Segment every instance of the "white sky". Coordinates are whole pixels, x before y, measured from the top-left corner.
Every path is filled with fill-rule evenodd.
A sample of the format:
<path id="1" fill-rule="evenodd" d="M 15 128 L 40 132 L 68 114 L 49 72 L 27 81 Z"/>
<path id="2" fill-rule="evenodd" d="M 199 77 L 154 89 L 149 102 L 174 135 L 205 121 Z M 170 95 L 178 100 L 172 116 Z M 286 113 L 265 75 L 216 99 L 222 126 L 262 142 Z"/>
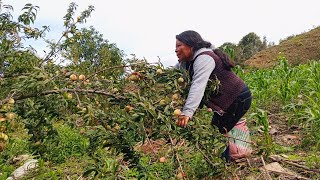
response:
<path id="1" fill-rule="evenodd" d="M 266 36 L 268 41 L 278 43 L 279 40 L 294 34 L 299 34 L 320 25 L 320 0 L 307 0 L 303 1 L 291 0 L 230 0 L 226 1 L 208 0 L 123 0 L 72 0 L 54 0 L 50 1 L 46 0 L 2 0 L 3 4 L 9 4 L 13 6 L 15 14 L 20 14 L 22 7 L 27 3 L 31 3 L 40 7 L 35 26 L 49 25 L 51 29 L 47 36 L 51 39 L 58 39 L 63 29 L 63 16 L 65 15 L 70 2 L 74 2 L 78 5 L 77 14 L 86 9 L 89 5 L 93 5 L 96 9 L 92 13 L 86 24 L 87 27 L 92 26 L 108 40 L 112 43 L 116 43 L 118 48 L 124 51 L 126 55 L 135 54 L 140 58 L 144 57 L 150 62 L 156 62 L 159 56 L 162 63 L 166 66 L 174 65 L 177 61 L 174 51 L 175 47 L 175 35 L 183 31 L 192 29 L 200 33 L 204 39 L 209 41 L 217 47 L 226 42 L 238 43 L 242 37 L 251 32 L 255 32 L 260 37 Z M 46 48 L 35 45 L 39 53 Z"/>

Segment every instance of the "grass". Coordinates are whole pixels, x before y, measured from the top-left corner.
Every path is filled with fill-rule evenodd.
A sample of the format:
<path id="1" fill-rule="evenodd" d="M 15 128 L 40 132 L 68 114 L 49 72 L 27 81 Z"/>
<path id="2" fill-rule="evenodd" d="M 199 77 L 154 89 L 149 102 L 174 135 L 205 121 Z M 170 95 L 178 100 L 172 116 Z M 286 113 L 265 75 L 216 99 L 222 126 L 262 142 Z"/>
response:
<path id="1" fill-rule="evenodd" d="M 307 63 L 312 60 L 320 59 L 319 46 L 320 48 L 320 27 L 316 27 L 310 31 L 299 34 L 293 37 L 283 41 L 278 45 L 273 46 L 257 53 L 252 57 L 245 62 L 245 64 L 251 67 L 260 68 L 270 68 L 277 65 L 277 58 L 280 52 L 284 53 L 289 63 L 295 65 L 303 64 Z"/>

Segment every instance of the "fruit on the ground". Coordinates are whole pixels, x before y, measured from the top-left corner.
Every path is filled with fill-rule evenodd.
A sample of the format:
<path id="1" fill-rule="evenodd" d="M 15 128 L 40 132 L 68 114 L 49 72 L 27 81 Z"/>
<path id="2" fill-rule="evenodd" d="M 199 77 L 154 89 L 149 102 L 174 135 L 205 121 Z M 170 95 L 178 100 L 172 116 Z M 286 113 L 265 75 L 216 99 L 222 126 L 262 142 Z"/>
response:
<path id="1" fill-rule="evenodd" d="M 80 134 L 84 134 L 85 133 L 85 129 L 81 128 L 80 130 Z"/>
<path id="2" fill-rule="evenodd" d="M 166 158 L 165 157 L 161 157 L 160 156 L 159 161 L 162 163 L 166 162 Z"/>

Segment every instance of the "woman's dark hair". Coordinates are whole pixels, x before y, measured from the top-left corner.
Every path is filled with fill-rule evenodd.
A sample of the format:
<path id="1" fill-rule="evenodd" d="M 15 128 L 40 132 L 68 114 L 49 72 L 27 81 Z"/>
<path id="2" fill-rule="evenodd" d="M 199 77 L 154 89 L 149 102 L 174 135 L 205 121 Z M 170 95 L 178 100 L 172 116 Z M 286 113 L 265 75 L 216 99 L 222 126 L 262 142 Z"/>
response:
<path id="1" fill-rule="evenodd" d="M 195 31 L 191 30 L 188 30 L 176 35 L 176 39 L 189 46 L 193 48 L 194 51 L 196 51 L 202 48 L 209 48 L 211 47 L 211 43 L 203 40 L 200 34 Z"/>
<path id="2" fill-rule="evenodd" d="M 223 62 L 224 68 L 228 69 L 226 70 L 231 70 L 235 65 L 233 61 L 231 59 L 228 54 L 225 53 L 225 52 L 218 48 L 217 48 L 213 50 L 216 55 L 220 57 L 221 61 Z"/>
<path id="3" fill-rule="evenodd" d="M 188 30 L 176 35 L 176 39 L 185 44 L 193 48 L 194 51 L 196 51 L 202 48 L 211 48 L 211 43 L 202 39 L 201 35 L 195 31 L 191 30 Z M 220 57 L 221 61 L 222 61 L 224 66 L 227 70 L 232 70 L 230 69 L 234 67 L 234 63 L 233 62 L 227 54 L 223 51 L 217 48 L 213 50 L 216 55 Z"/>

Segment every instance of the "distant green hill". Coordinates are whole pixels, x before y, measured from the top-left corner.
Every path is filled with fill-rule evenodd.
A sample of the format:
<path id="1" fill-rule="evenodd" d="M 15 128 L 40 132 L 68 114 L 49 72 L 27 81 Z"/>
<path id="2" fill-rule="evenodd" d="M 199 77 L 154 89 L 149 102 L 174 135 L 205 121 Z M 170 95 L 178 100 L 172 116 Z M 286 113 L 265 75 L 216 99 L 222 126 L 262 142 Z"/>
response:
<path id="1" fill-rule="evenodd" d="M 320 60 L 320 27 L 316 27 L 318 28 L 313 29 L 308 32 L 303 33 L 298 35 L 296 35 L 283 41 L 279 44 L 266 49 L 259 52 L 249 59 L 245 61 L 245 65 L 252 67 L 261 68 L 266 68 L 271 67 L 277 63 L 277 58 L 279 53 L 283 53 L 283 55 L 287 58 L 289 63 L 293 65 L 303 64 L 311 60 Z"/>

